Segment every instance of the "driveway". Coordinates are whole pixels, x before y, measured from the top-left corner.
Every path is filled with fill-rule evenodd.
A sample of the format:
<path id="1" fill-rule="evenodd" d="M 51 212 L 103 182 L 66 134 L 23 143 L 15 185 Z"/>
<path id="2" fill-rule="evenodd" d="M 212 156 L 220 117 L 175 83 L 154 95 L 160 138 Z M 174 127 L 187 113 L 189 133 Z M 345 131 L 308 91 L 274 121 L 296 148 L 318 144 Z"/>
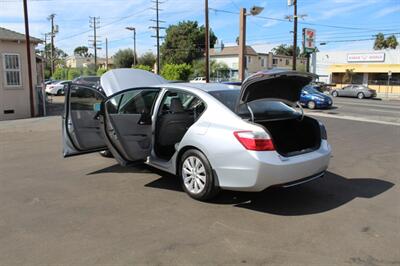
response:
<path id="1" fill-rule="evenodd" d="M 326 178 L 288 189 L 270 189 L 260 193 L 223 192 L 214 202 L 206 203 L 193 200 L 183 193 L 176 178 L 142 165 L 125 168 L 116 164 L 115 160 L 100 157 L 97 153 L 63 159 L 61 155 L 60 117 L 55 117 L 0 122 L 0 265 L 136 265 L 140 264 L 163 265 L 279 264 L 292 265 L 400 265 L 400 198 L 399 183 L 400 161 L 400 127 L 396 126 L 320 117 L 326 124 L 334 155 Z"/>

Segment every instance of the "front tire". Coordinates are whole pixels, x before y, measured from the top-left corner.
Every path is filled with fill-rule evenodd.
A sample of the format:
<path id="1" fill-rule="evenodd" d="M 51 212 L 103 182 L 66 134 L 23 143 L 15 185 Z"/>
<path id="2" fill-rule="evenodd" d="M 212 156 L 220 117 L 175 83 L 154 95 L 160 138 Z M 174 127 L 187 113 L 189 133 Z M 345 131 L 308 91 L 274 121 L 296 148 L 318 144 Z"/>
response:
<path id="1" fill-rule="evenodd" d="M 338 92 L 337 91 L 333 91 L 332 94 L 333 97 L 338 97 Z"/>
<path id="2" fill-rule="evenodd" d="M 204 201 L 208 200 L 216 196 L 220 190 L 217 184 L 216 179 L 213 173 L 212 168 L 208 160 L 204 154 L 197 150 L 192 149 L 185 152 L 181 158 L 179 166 L 179 177 L 183 188 L 186 193 L 191 197 L 197 200 Z"/>
<path id="3" fill-rule="evenodd" d="M 310 109 L 315 109 L 316 107 L 316 103 L 314 101 L 310 101 L 307 103 L 307 107 Z"/>
<path id="4" fill-rule="evenodd" d="M 357 98 L 360 99 L 362 99 L 366 96 L 364 94 L 360 92 L 360 93 L 357 94 Z"/>

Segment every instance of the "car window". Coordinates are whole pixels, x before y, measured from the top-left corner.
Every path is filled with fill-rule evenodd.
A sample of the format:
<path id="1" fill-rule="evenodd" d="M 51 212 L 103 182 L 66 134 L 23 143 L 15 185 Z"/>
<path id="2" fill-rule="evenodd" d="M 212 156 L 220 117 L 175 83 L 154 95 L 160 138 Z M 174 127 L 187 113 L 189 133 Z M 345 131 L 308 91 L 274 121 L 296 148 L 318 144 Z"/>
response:
<path id="1" fill-rule="evenodd" d="M 99 77 L 85 77 L 83 78 L 85 81 L 96 82 L 99 80 Z"/>
<path id="2" fill-rule="evenodd" d="M 256 118 L 261 120 L 264 119 L 271 119 L 278 118 L 291 117 L 300 115 L 297 111 L 284 103 L 280 101 L 274 101 L 262 99 L 248 103 L 248 105 L 251 109 L 255 117 Z M 240 90 L 226 90 L 222 91 L 213 91 L 209 93 L 230 109 L 235 112 L 235 108 L 237 104 L 240 94 Z M 238 115 L 248 118 L 250 117 L 250 113 L 246 105 L 239 106 Z"/>
<path id="3" fill-rule="evenodd" d="M 159 91 L 158 89 L 140 89 L 136 90 L 133 90 L 117 95 L 109 100 L 106 105 L 108 113 L 117 114 L 151 114 L 152 112 L 154 103 Z"/>
<path id="4" fill-rule="evenodd" d="M 183 92 L 179 91 L 175 91 L 171 90 L 166 93 L 162 101 L 160 111 L 162 113 L 167 113 L 170 111 L 170 107 L 172 99 L 176 98 L 179 99 L 182 104 L 183 109 L 185 112 L 194 113 L 199 116 L 205 109 L 205 105 L 203 101 L 201 99 L 190 93 Z"/>
<path id="5" fill-rule="evenodd" d="M 347 86 L 342 89 L 344 90 L 351 90 L 352 88 L 352 86 Z"/>
<path id="6" fill-rule="evenodd" d="M 97 106 L 101 103 L 104 98 L 102 94 L 95 90 L 87 87 L 77 85 L 75 85 L 71 87 L 70 94 L 70 102 L 71 110 L 91 110 L 89 111 L 97 110 Z"/>

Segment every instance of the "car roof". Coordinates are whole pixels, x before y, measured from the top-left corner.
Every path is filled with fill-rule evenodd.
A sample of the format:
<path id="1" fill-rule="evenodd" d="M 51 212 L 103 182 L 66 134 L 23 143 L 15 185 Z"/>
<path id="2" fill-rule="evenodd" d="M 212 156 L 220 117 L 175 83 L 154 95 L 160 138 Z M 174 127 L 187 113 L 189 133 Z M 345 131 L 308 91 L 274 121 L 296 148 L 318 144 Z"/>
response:
<path id="1" fill-rule="evenodd" d="M 162 84 L 161 87 L 171 88 L 178 87 L 184 87 L 188 89 L 196 89 L 201 90 L 207 92 L 219 91 L 230 90 L 240 90 L 240 86 L 226 84 L 220 83 L 165 83 L 167 84 Z M 160 85 L 157 86 L 160 87 Z"/>

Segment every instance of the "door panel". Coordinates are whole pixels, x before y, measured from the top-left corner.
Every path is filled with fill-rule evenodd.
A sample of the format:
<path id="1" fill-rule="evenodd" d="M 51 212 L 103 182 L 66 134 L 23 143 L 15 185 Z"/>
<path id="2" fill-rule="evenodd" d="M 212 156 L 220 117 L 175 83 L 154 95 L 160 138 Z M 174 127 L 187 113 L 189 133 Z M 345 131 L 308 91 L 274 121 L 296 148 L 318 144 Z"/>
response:
<path id="1" fill-rule="evenodd" d="M 146 89 L 134 89 L 117 95 L 107 100 L 105 104 L 106 108 L 106 130 L 108 138 L 114 147 L 114 152 L 118 152 L 118 155 L 124 159 L 123 165 L 131 161 L 145 160 L 151 151 L 152 143 L 152 126 L 151 115 L 153 110 L 153 106 L 158 94 L 159 89 L 148 88 Z"/>
<path id="2" fill-rule="evenodd" d="M 80 85 L 72 85 L 67 88 L 65 103 L 65 107 L 62 126 L 63 126 L 64 150 L 63 148 L 64 157 L 103 150 L 106 146 L 100 130 L 101 125 L 98 116 L 99 107 L 101 103 L 105 98 L 100 92 L 92 88 Z"/>

